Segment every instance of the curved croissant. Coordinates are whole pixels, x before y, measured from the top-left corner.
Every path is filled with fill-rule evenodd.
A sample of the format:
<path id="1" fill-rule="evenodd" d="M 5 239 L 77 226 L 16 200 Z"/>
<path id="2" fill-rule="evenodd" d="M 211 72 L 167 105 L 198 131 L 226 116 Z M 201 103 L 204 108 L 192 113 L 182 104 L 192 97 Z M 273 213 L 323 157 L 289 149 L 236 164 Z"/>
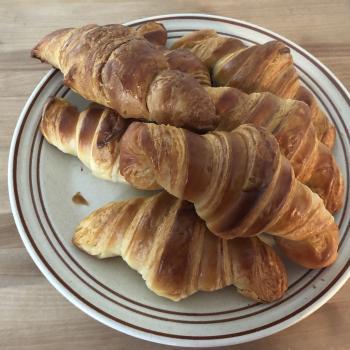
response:
<path id="1" fill-rule="evenodd" d="M 310 115 L 310 110 L 306 104 L 302 102 L 288 99 L 282 99 L 270 93 L 258 93 L 246 94 L 237 89 L 228 87 L 208 87 L 207 91 L 215 103 L 217 114 L 221 116 L 217 131 L 232 131 L 238 126 L 245 123 L 252 123 L 257 126 L 263 126 L 276 137 L 282 154 L 289 160 L 293 168 L 296 178 L 309 187 L 323 199 L 327 209 L 333 213 L 342 207 L 344 194 L 344 182 L 338 166 L 329 148 L 318 140 Z"/>
<path id="2" fill-rule="evenodd" d="M 296 179 L 290 163 L 280 153 L 276 139 L 265 130 L 248 124 L 240 126 L 232 132 L 215 132 L 204 135 L 198 135 L 186 130 L 167 126 L 134 122 L 123 135 L 120 146 L 120 170 L 125 179 L 137 188 L 146 189 L 160 185 L 171 194 L 194 203 L 198 215 L 204 220 L 211 231 L 220 237 L 225 238 L 245 237 L 267 232 L 275 236 L 294 241 L 303 241 L 306 246 L 317 237 L 320 242 L 314 255 L 322 260 L 318 262 L 324 266 L 334 261 L 337 255 L 338 239 L 338 229 L 331 214 L 327 211 L 320 197 Z M 336 238 L 330 242 L 333 246 L 325 245 L 325 238 L 328 234 Z"/>
<path id="3" fill-rule="evenodd" d="M 147 287 L 158 295 L 177 301 L 199 291 L 213 291 L 234 284 L 240 293 L 250 298 L 263 302 L 269 302 L 281 298 L 287 287 L 287 276 L 283 264 L 273 249 L 256 238 L 238 239 L 227 241 L 217 238 L 209 232 L 203 221 L 199 219 L 190 203 L 176 199 L 165 192 L 146 198 L 139 198 L 110 203 L 92 213 L 80 223 L 74 234 L 73 243 L 86 252 L 99 258 L 121 256 L 130 267 L 138 271 L 146 282 Z"/>
<path id="4" fill-rule="evenodd" d="M 312 120 L 317 132 L 318 139 L 330 148 L 335 144 L 335 129 L 319 106 L 314 95 L 310 91 L 300 84 L 300 79 L 294 66 L 290 50 L 285 44 L 279 41 L 273 41 L 248 47 L 244 45 L 242 41 L 232 38 L 220 36 L 213 30 L 200 30 L 186 35 L 175 42 L 172 48 L 188 48 L 202 60 L 206 65 L 212 69 L 212 78 L 217 85 L 235 87 L 249 93 L 267 91 L 284 98 L 290 98 L 302 101 L 308 104 L 311 110 Z"/>
<path id="5" fill-rule="evenodd" d="M 92 172 L 96 176 L 107 180 L 116 181 L 124 181 L 119 172 L 119 141 L 128 126 L 130 121 L 120 117 L 115 111 L 98 105 L 93 105 L 81 113 L 73 106 L 68 102 L 62 99 L 54 98 L 50 98 L 44 108 L 42 118 L 40 125 L 40 129 L 47 141 L 66 153 L 77 156 Z"/>
<path id="6" fill-rule="evenodd" d="M 144 38 L 144 34 L 120 25 L 110 25 L 104 26 L 88 25 L 80 28 L 71 28 L 59 30 L 48 35 L 41 40 L 32 51 L 32 56 L 40 59 L 51 64 L 63 72 L 65 84 L 87 99 L 111 108 L 117 111 L 123 118 L 144 118 L 151 121 L 185 127 L 198 130 L 211 130 L 215 128 L 219 118 L 215 112 L 215 107 L 207 93 L 200 83 L 190 75 L 171 68 L 170 60 L 167 56 L 167 50 L 151 43 Z"/>

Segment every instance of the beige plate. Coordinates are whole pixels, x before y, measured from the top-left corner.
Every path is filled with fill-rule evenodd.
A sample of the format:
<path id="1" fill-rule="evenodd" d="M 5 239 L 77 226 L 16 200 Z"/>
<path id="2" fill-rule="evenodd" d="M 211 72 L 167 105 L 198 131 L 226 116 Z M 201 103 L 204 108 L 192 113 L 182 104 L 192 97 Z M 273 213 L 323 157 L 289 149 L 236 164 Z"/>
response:
<path id="1" fill-rule="evenodd" d="M 118 258 L 99 261 L 77 250 L 71 243 L 72 232 L 81 219 L 93 210 L 112 200 L 118 200 L 142 194 L 123 184 L 114 184 L 94 178 L 75 158 L 65 155 L 46 143 L 38 130 L 41 110 L 49 95 L 65 96 L 82 109 L 88 103 L 62 86 L 62 74 L 52 69 L 42 80 L 33 92 L 22 112 L 13 136 L 9 164 L 9 190 L 12 209 L 18 230 L 29 253 L 42 272 L 58 291 L 79 308 L 97 320 L 111 327 L 136 337 L 156 342 L 181 346 L 217 346 L 245 342 L 266 336 L 281 330 L 309 315 L 327 301 L 347 280 L 350 272 L 349 265 L 350 238 L 348 233 L 350 205 L 349 200 L 349 158 L 350 98 L 348 92 L 332 73 L 311 55 L 297 45 L 274 33 L 251 24 L 227 18 L 198 14 L 176 14 L 142 19 L 127 24 L 136 25 L 151 19 L 160 21 L 168 28 L 169 42 L 195 29 L 212 28 L 224 35 L 240 38 L 248 44 L 261 43 L 274 39 L 283 40 L 290 48 L 304 84 L 312 90 L 337 128 L 338 137 L 334 152 L 346 181 L 346 197 L 345 206 L 336 217 L 342 236 L 338 261 L 328 269 L 312 271 L 303 269 L 288 262 L 289 288 L 284 298 L 276 303 L 265 305 L 256 304 L 237 294 L 232 286 L 214 293 L 198 293 L 183 301 L 176 303 L 157 296 L 147 289 L 140 276 Z M 73 205 L 71 198 L 79 190 L 89 202 L 89 206 Z"/>

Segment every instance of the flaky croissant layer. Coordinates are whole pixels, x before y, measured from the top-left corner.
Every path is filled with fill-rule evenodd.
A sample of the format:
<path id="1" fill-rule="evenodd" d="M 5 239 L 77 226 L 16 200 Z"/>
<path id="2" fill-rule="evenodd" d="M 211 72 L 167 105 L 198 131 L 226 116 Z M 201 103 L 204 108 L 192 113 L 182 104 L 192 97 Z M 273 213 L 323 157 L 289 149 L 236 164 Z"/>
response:
<path id="1" fill-rule="evenodd" d="M 138 271 L 146 282 L 148 288 L 157 294 L 175 301 L 182 299 L 198 291 L 214 291 L 233 284 L 241 294 L 261 302 L 271 302 L 282 297 L 287 287 L 287 276 L 283 264 L 273 249 L 256 238 L 240 238 L 228 241 L 220 239 L 209 232 L 205 224 L 197 215 L 192 204 L 176 199 L 164 191 L 149 198 L 139 198 L 110 203 L 92 213 L 80 223 L 74 234 L 73 243 L 86 252 L 99 258 L 121 256 L 129 266 Z"/>

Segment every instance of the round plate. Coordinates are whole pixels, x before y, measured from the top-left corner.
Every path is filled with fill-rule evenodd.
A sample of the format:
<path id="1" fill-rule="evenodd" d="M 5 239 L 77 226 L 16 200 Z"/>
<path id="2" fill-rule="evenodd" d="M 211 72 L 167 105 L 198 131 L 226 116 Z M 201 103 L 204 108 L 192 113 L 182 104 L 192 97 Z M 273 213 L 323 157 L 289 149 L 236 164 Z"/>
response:
<path id="1" fill-rule="evenodd" d="M 45 142 L 38 129 L 42 107 L 50 95 L 65 96 L 81 109 L 88 103 L 63 86 L 61 73 L 52 69 L 42 80 L 33 92 L 22 112 L 15 130 L 11 146 L 8 177 L 11 205 L 18 230 L 29 253 L 42 272 L 58 291 L 79 308 L 102 323 L 133 336 L 160 343 L 182 346 L 218 346 L 251 341 L 284 329 L 312 313 L 328 300 L 347 280 L 350 273 L 349 264 L 350 238 L 348 232 L 350 212 L 349 195 L 349 180 L 350 120 L 344 118 L 350 116 L 350 98 L 345 88 L 330 71 L 315 58 L 297 45 L 270 31 L 248 23 L 227 18 L 198 14 L 178 14 L 141 19 L 127 24 L 136 25 L 149 20 L 161 21 L 168 30 L 169 43 L 190 31 L 211 27 L 221 34 L 239 38 L 248 44 L 262 43 L 275 39 L 285 42 L 290 48 L 303 83 L 316 95 L 320 103 L 337 128 L 337 140 L 334 153 L 344 176 L 346 185 L 345 207 L 337 214 L 336 219 L 340 227 L 341 239 L 338 261 L 329 268 L 320 270 L 305 270 L 286 261 L 289 279 L 289 288 L 283 299 L 271 304 L 260 305 L 237 294 L 233 286 L 213 293 L 198 293 L 180 302 L 175 303 L 157 296 L 147 289 L 141 277 L 119 258 L 100 261 L 77 250 L 71 243 L 73 230 L 82 218 L 107 202 L 144 194 L 124 184 L 113 184 L 93 177 L 76 158 L 65 155 Z M 89 202 L 90 206 L 78 206 L 72 203 L 72 196 L 79 191 Z"/>

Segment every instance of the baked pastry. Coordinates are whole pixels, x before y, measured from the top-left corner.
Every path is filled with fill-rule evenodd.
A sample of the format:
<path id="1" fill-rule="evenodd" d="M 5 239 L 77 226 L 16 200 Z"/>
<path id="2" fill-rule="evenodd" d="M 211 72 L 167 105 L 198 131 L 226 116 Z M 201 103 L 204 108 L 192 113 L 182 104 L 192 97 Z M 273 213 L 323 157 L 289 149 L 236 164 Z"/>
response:
<path id="1" fill-rule="evenodd" d="M 130 267 L 138 271 L 146 282 L 147 287 L 158 295 L 177 301 L 199 291 L 213 291 L 233 284 L 241 294 L 261 302 L 271 302 L 282 297 L 287 287 L 287 276 L 283 264 L 273 249 L 257 238 L 240 238 L 233 240 L 223 240 L 211 234 L 204 223 L 196 214 L 192 204 L 176 199 L 164 191 L 149 198 L 137 198 L 119 202 L 110 203 L 92 213 L 80 223 L 74 234 L 73 243 L 84 251 L 99 258 L 121 256 Z"/>
<path id="2" fill-rule="evenodd" d="M 135 122 L 131 124 L 121 139 L 120 148 L 120 171 L 127 181 L 137 188 L 146 189 L 160 186 L 176 197 L 194 203 L 197 213 L 206 223 L 210 231 L 219 236 L 226 239 L 251 236 L 266 232 L 284 239 L 303 242 L 309 250 L 311 245 L 315 250 L 314 257 L 309 261 L 319 258 L 318 265 L 326 266 L 333 262 L 337 256 L 338 238 L 338 228 L 331 214 L 327 211 L 321 198 L 296 179 L 291 166 L 287 159 L 280 153 L 276 139 L 264 129 L 245 124 L 230 132 L 215 132 L 203 135 L 199 135 L 183 129 L 167 126 Z M 331 240 L 325 240 L 329 236 L 335 237 Z"/>
<path id="3" fill-rule="evenodd" d="M 296 178 L 309 187 L 323 199 L 327 209 L 333 214 L 343 206 L 344 194 L 344 181 L 331 150 L 318 140 L 311 118 L 310 108 L 303 102 L 287 99 L 282 99 L 268 92 L 246 94 L 236 88 L 224 87 L 208 87 L 207 91 L 215 103 L 217 114 L 221 116 L 217 131 L 231 131 L 241 124 L 248 123 L 264 127 L 276 137 L 282 154 L 289 160 L 293 168 Z"/>
<path id="4" fill-rule="evenodd" d="M 177 70 L 171 69 L 169 62 L 172 58 L 167 58 L 167 50 L 149 42 L 141 34 L 121 25 L 110 25 L 104 26 L 88 25 L 80 28 L 71 28 L 59 30 L 48 35 L 39 42 L 32 51 L 32 56 L 49 63 L 62 71 L 64 78 L 64 83 L 85 98 L 116 110 L 123 118 L 142 118 L 159 123 L 170 124 L 198 130 L 213 130 L 220 119 L 215 112 L 215 107 L 207 93 L 200 83 L 190 75 Z"/>
<path id="5" fill-rule="evenodd" d="M 72 105 L 67 101 L 57 98 L 50 98 L 44 108 L 40 125 L 40 129 L 46 140 L 64 152 L 78 157 L 92 172 L 96 176 L 100 178 L 112 181 L 125 181 L 121 176 L 119 170 L 119 141 L 131 121 L 120 117 L 117 112 L 99 105 L 95 104 L 80 113 L 77 108 Z"/>
<path id="6" fill-rule="evenodd" d="M 311 110 L 311 115 L 319 140 L 330 148 L 335 144 L 335 129 L 319 106 L 314 95 L 308 89 L 301 85 L 298 74 L 293 64 L 293 59 L 290 53 L 290 49 L 283 43 L 279 41 L 273 41 L 248 47 L 241 41 L 233 38 L 220 36 L 213 30 L 201 30 L 190 33 L 179 39 L 173 44 L 172 48 L 188 48 L 204 62 L 211 70 L 214 83 L 221 86 L 229 86 L 238 88 L 248 93 L 267 91 L 283 98 L 289 98 L 302 101 L 308 104 Z"/>

